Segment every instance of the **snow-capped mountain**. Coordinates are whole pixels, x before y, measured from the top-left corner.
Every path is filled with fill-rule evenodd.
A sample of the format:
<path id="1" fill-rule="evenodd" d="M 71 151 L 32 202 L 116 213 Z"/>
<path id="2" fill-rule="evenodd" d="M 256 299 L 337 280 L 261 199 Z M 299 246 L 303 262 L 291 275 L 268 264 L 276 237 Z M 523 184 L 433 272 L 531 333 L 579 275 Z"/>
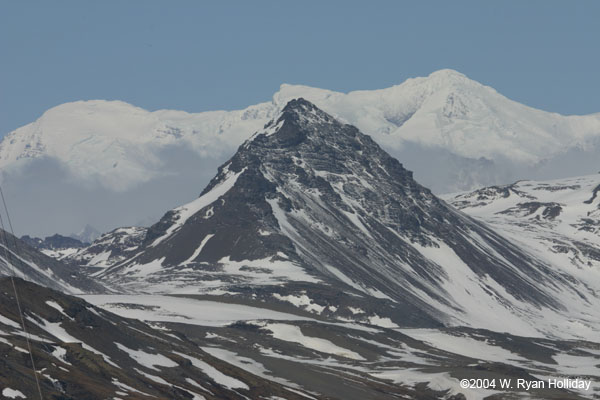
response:
<path id="1" fill-rule="evenodd" d="M 116 264 L 134 255 L 144 239 L 148 229 L 143 227 L 122 227 L 101 235 L 90 243 L 85 243 L 77 239 L 56 234 L 43 239 L 30 237 L 26 235 L 21 238 L 27 244 L 37 249 L 44 254 L 72 266 L 87 274 L 91 274 L 105 268 Z"/>
<path id="2" fill-rule="evenodd" d="M 406 142 L 442 148 L 458 156 L 473 159 L 485 158 L 492 161 L 502 158 L 533 165 L 563 152 L 565 148 L 578 147 L 584 150 L 596 145 L 600 134 L 600 113 L 586 116 L 565 116 L 534 109 L 507 99 L 492 88 L 478 83 L 453 70 L 440 70 L 424 78 L 409 79 L 401 85 L 379 90 L 351 92 L 347 94 L 299 85 L 283 85 L 270 102 L 258 104 L 239 111 L 218 111 L 193 114 L 169 110 L 150 112 L 123 102 L 98 100 L 67 103 L 51 109 L 36 121 L 7 135 L 0 148 L 0 166 L 4 168 L 21 160 L 48 156 L 57 158 L 76 174 L 86 178 L 96 175 L 108 186 L 118 189 L 149 179 L 160 170 L 161 160 L 155 156 L 157 151 L 166 146 L 180 143 L 191 147 L 203 156 L 217 155 L 224 156 L 277 114 L 290 99 L 304 97 L 327 112 L 356 126 L 388 149 L 399 150 Z"/>
<path id="3" fill-rule="evenodd" d="M 86 273 L 90 273 L 94 272 L 98 269 L 103 269 L 121 262 L 135 255 L 146 235 L 148 229 L 141 227 L 126 227 L 124 228 L 118 228 L 101 236 L 89 245 L 70 253 L 62 259 L 66 263 L 78 267 L 85 267 Z M 91 271 L 88 267 L 93 267 Z"/>
<path id="4" fill-rule="evenodd" d="M 520 181 L 509 185 L 489 187 L 474 191 L 445 196 L 448 201 L 462 211 L 490 225 L 497 231 L 503 233 L 521 246 L 528 249 L 539 258 L 553 264 L 558 271 L 567 276 L 573 276 L 590 287 L 599 288 L 600 282 L 600 174 L 549 181 Z"/>
<path id="5" fill-rule="evenodd" d="M 163 218 L 149 229 L 141 246 L 132 258 L 103 270 L 98 277 L 131 290 L 156 293 L 221 294 L 293 303 L 302 309 L 333 318 L 365 321 L 382 326 L 469 326 L 532 336 L 591 338 L 598 327 L 599 289 L 577 275 L 565 274 L 481 223 L 455 210 L 414 180 L 411 173 L 355 127 L 341 123 L 306 100 L 300 99 L 289 102 L 280 115 L 243 144 L 196 200 L 166 213 Z"/>
<path id="6" fill-rule="evenodd" d="M 297 85 L 282 85 L 271 101 L 251 106 L 243 110 L 190 113 L 168 110 L 150 112 L 123 102 L 97 100 L 68 103 L 50 109 L 36 121 L 7 135 L 0 145 L 0 166 L 14 202 L 27 206 L 32 194 L 31 186 L 52 205 L 53 215 L 30 215 L 24 212 L 19 216 L 28 233 L 47 235 L 55 232 L 33 232 L 41 226 L 51 226 L 64 233 L 76 231 L 89 222 L 105 231 L 124 224 L 138 225 L 160 210 L 168 209 L 190 197 L 190 183 L 204 186 L 219 165 L 231 156 L 239 145 L 278 114 L 291 98 L 303 97 L 337 118 L 355 125 L 414 171 L 417 179 L 437 193 L 465 190 L 481 186 L 511 182 L 517 179 L 561 177 L 596 172 L 600 135 L 600 114 L 581 116 L 564 116 L 537 110 L 515 102 L 455 71 L 441 70 L 423 78 L 410 79 L 399 85 L 384 89 L 343 93 Z M 117 204 L 136 210 L 117 215 L 114 208 Z M 82 205 L 71 205 L 70 197 L 80 197 Z M 95 210 L 95 219 L 90 221 L 89 209 Z M 40 218 L 48 224 L 39 224 Z"/>

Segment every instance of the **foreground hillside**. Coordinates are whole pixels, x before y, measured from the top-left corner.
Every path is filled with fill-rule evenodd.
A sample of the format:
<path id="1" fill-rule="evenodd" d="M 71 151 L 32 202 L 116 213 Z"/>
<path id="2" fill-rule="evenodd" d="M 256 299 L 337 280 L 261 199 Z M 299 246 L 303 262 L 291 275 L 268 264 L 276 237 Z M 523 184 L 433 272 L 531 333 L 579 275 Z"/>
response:
<path id="1" fill-rule="evenodd" d="M 17 279 L 16 283 L 30 336 L 34 359 L 44 399 L 231 399 L 337 399 L 342 400 L 383 399 L 479 399 L 487 396 L 491 399 L 514 398 L 577 399 L 591 398 L 600 380 L 596 367 L 600 351 L 599 344 L 526 338 L 473 329 L 387 329 L 373 326 L 327 321 L 293 309 L 267 310 L 258 303 L 244 306 L 195 298 L 145 296 L 85 296 L 102 307 Z M 5 398 L 39 398 L 24 337 L 16 310 L 10 279 L 3 277 L 0 281 L 0 347 L 2 351 L 0 388 Z M 560 377 L 583 376 L 595 385 L 589 390 L 536 389 L 532 390 L 464 389 L 457 384 L 461 378 L 516 379 L 533 380 L 547 376 Z M 137 319 L 127 319 L 111 313 L 108 309 Z"/>

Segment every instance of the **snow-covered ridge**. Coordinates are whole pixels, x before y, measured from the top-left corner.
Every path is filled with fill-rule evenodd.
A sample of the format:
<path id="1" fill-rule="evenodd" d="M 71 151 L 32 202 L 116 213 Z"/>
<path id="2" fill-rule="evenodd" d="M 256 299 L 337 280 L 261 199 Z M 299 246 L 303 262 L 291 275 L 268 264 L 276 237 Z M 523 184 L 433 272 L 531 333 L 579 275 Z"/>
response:
<path id="1" fill-rule="evenodd" d="M 539 259 L 550 264 L 564 276 L 571 276 L 597 292 L 600 287 L 600 174 L 549 181 L 520 181 L 510 185 L 488 187 L 474 191 L 444 196 L 447 201 L 464 212 L 488 224 L 495 230 L 503 234 L 521 247 L 527 249 Z M 574 305 L 579 299 L 572 299 Z"/>
<path id="2" fill-rule="evenodd" d="M 0 144 L 0 168 L 14 168 L 31 159 L 45 157 L 57 159 L 67 170 L 82 179 L 96 178 L 107 187 L 116 190 L 124 190 L 138 183 L 148 181 L 162 173 L 160 151 L 171 146 L 183 146 L 203 157 L 222 160 L 233 152 L 235 148 L 272 118 L 293 98 L 303 97 L 332 115 L 355 125 L 389 150 L 398 150 L 408 143 L 443 148 L 458 156 L 476 159 L 483 157 L 490 160 L 506 158 L 519 162 L 535 164 L 569 148 L 590 149 L 600 136 L 600 114 L 581 116 L 563 116 L 534 109 L 508 99 L 489 87 L 478 83 L 455 71 L 441 70 L 422 78 L 409 79 L 400 85 L 378 90 L 366 90 L 343 93 L 298 85 L 282 85 L 271 101 L 254 105 L 242 110 L 193 113 L 170 110 L 148 111 L 121 101 L 90 100 L 67 103 L 48 110 L 36 121 L 9 133 Z"/>
<path id="3" fill-rule="evenodd" d="M 476 191 L 445 195 L 445 199 L 460 210 L 490 224 L 499 230 L 506 232 L 512 237 L 525 242 L 538 250 L 542 258 L 550 258 L 558 266 L 574 265 L 576 270 L 588 271 L 588 267 L 595 266 L 590 271 L 597 272 L 600 265 L 600 174 L 591 175 L 548 181 L 520 181 L 510 185 L 496 186 L 480 189 Z"/>

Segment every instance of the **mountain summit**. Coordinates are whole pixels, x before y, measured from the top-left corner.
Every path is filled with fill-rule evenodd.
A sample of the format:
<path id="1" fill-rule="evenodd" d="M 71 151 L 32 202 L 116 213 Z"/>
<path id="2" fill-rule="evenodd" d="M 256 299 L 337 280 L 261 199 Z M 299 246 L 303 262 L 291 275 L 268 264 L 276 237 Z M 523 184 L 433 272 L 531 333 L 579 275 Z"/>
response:
<path id="1" fill-rule="evenodd" d="M 141 291 L 209 294 L 222 293 L 270 302 L 277 300 L 286 301 L 338 318 L 375 321 L 385 326 L 467 325 L 499 330 L 504 329 L 508 320 L 517 334 L 534 335 L 538 332 L 558 332 L 561 325 L 567 337 L 568 315 L 585 315 L 585 310 L 569 310 L 570 300 L 585 293 L 590 305 L 598 303 L 598 298 L 581 281 L 562 276 L 489 228 L 450 207 L 413 179 L 411 172 L 355 127 L 341 122 L 304 99 L 296 99 L 289 102 L 279 115 L 242 145 L 195 201 L 167 212 L 161 220 L 150 228 L 142 245 L 135 256 L 104 271 L 100 277 L 119 286 Z M 548 325 L 539 309 L 554 316 L 558 324 Z M 576 335 L 593 334 L 584 329 Z M 352 311 L 362 310 L 357 318 Z"/>

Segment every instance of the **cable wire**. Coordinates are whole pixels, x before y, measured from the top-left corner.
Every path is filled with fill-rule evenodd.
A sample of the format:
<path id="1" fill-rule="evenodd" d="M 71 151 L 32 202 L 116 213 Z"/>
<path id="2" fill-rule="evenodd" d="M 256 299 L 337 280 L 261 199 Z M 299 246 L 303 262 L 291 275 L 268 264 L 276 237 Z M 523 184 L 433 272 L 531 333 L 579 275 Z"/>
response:
<path id="1" fill-rule="evenodd" d="M 2 234 L 4 242 L 5 252 L 7 257 L 6 260 L 13 273 L 10 277 L 20 318 L 21 322 L 21 326 L 24 333 L 29 353 L 36 384 L 40 399 L 43 400 L 43 397 L 37 370 L 35 366 L 29 333 L 26 327 L 25 321 L 22 310 L 15 281 L 16 273 L 17 271 L 15 266 L 12 262 L 11 249 L 10 251 L 7 236 L 7 232 L 5 229 L 4 222 L 0 211 L 0 225 L 2 229 Z M 0 187 L 0 194 L 10 230 L 13 237 L 15 255 L 18 255 L 18 245 L 6 203 L 1 186 Z"/>

